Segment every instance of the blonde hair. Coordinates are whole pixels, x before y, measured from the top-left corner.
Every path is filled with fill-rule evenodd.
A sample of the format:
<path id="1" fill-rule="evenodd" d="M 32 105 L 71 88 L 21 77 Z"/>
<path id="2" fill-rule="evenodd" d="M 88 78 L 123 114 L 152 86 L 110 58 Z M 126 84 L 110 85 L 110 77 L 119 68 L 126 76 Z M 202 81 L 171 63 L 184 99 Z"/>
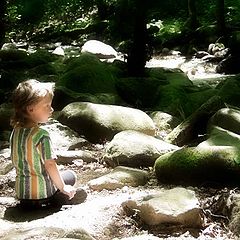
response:
<path id="1" fill-rule="evenodd" d="M 53 98 L 54 92 L 53 94 L 54 88 L 52 83 L 48 83 L 40 82 L 34 79 L 30 79 L 22 82 L 18 84 L 12 95 L 12 101 L 14 109 L 14 113 L 11 119 L 10 123 L 12 127 L 16 127 L 19 126 L 23 127 L 28 121 L 28 118 L 27 107 L 33 104 L 35 104 L 39 102 L 42 98 L 48 95 L 49 95 Z"/>

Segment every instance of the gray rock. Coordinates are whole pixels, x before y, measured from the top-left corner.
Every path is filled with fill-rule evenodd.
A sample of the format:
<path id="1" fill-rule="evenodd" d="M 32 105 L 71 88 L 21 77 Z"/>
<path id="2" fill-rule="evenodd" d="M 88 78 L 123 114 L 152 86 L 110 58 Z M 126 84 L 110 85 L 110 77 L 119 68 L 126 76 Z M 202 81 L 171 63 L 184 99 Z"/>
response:
<path id="1" fill-rule="evenodd" d="M 147 166 L 153 166 L 157 158 L 162 155 L 168 152 L 179 149 L 177 146 L 170 144 L 158 139 L 140 132 L 128 130 L 129 131 L 123 131 L 115 135 L 113 139 L 106 147 L 106 152 L 103 157 L 104 161 L 111 166 L 121 165 L 134 167 Z"/>
<path id="2" fill-rule="evenodd" d="M 118 188 L 122 188 L 125 186 L 129 186 L 136 187 L 140 185 L 144 185 L 147 183 L 148 179 L 148 172 L 142 170 L 131 168 L 126 167 L 118 166 L 113 171 L 108 174 L 93 180 L 89 181 L 88 184 L 91 189 L 99 191 L 104 190 L 102 189 L 113 190 Z"/>
<path id="3" fill-rule="evenodd" d="M 80 134 L 85 136 L 89 141 L 94 143 L 98 142 L 102 142 L 107 140 L 111 140 L 115 134 L 121 131 L 126 130 L 135 130 L 153 136 L 155 133 L 155 128 L 154 124 L 152 120 L 147 114 L 140 110 L 127 107 L 112 105 L 95 104 L 87 102 L 75 102 L 71 103 L 64 108 L 58 118 L 61 123 L 66 125 Z"/>
<path id="4" fill-rule="evenodd" d="M 181 224 L 185 226 L 192 227 L 202 227 L 201 211 L 199 207 L 199 203 L 196 197 L 194 192 L 186 189 L 178 187 L 168 190 L 163 190 L 157 194 L 148 196 L 141 199 L 135 200 L 128 200 L 122 204 L 123 208 L 128 212 L 129 211 L 135 212 L 139 215 L 143 222 L 149 225 L 157 225 L 165 223 L 177 224 Z"/>
<path id="5" fill-rule="evenodd" d="M 78 134 L 68 127 L 64 125 L 53 119 L 52 119 L 45 125 L 41 127 L 45 129 L 49 132 L 53 146 L 54 150 L 57 151 L 61 150 L 66 150 L 72 145 L 75 143 L 80 141 L 81 139 Z"/>
<path id="6" fill-rule="evenodd" d="M 159 238 L 155 236 L 148 234 L 142 234 L 144 235 L 140 235 L 132 237 L 121 238 L 120 240 L 159 240 L 163 238 Z"/>
<path id="7" fill-rule="evenodd" d="M 74 235 L 74 236 L 78 236 L 82 237 L 77 239 L 88 240 L 94 240 L 94 238 L 89 235 L 85 230 L 79 231 L 81 229 L 78 229 L 78 233 L 70 233 L 72 232 L 66 229 L 51 227 L 36 227 L 34 228 L 24 229 L 20 229 L 13 231 L 12 231 L 0 239 L 7 240 L 11 240 L 16 239 L 20 240 L 31 239 L 35 238 L 37 236 L 41 236 L 42 239 L 58 239 L 62 237 Z"/>
<path id="8" fill-rule="evenodd" d="M 57 154 L 57 162 L 61 164 L 67 164 L 71 163 L 75 160 L 79 159 L 83 160 L 83 161 L 88 163 L 92 162 L 96 162 L 97 160 L 97 158 L 91 153 L 86 151 L 78 150 L 70 150 L 68 151 L 58 151 Z"/>
<path id="9" fill-rule="evenodd" d="M 208 129 L 210 129 L 211 131 L 212 126 L 217 126 L 222 128 L 234 132 L 232 133 L 240 134 L 240 111 L 236 109 L 230 108 L 223 108 L 219 110 L 211 117 L 211 118 L 208 125 Z"/>
<path id="10" fill-rule="evenodd" d="M 234 146 L 238 148 L 239 148 L 240 144 L 240 135 L 237 134 L 222 128 L 217 126 L 212 126 L 212 128 L 210 132 L 209 137 L 208 139 L 202 142 L 197 146 L 199 147 L 218 146 Z"/>
<path id="11" fill-rule="evenodd" d="M 157 129 L 157 136 L 159 136 L 163 138 L 163 140 L 166 136 L 168 134 L 176 127 L 181 123 L 181 120 L 176 117 L 173 116 L 167 113 L 166 113 L 159 111 L 155 111 L 150 114 L 150 116 L 152 119 Z"/>

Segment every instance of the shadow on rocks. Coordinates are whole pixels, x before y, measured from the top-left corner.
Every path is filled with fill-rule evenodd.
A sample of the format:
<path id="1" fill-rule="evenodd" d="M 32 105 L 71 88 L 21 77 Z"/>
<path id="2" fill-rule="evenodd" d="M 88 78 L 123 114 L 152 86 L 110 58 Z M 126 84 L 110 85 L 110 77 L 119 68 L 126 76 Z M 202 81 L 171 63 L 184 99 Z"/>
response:
<path id="1" fill-rule="evenodd" d="M 60 207 L 54 207 L 56 208 L 51 207 L 47 207 L 38 209 L 26 209 L 22 208 L 18 205 L 15 206 L 7 207 L 4 214 L 4 219 L 10 221 L 15 222 L 19 222 L 30 221 L 38 219 L 43 218 L 59 211 L 60 209 Z"/>

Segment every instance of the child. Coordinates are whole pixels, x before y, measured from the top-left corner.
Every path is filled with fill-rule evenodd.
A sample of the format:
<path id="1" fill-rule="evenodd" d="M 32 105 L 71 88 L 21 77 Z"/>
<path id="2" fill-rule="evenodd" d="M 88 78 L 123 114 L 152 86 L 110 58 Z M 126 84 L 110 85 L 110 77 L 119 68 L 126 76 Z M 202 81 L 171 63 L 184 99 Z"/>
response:
<path id="1" fill-rule="evenodd" d="M 86 192 L 82 189 L 76 189 L 72 186 L 76 183 L 76 176 L 74 172 L 68 170 L 60 174 L 55 161 L 56 157 L 52 151 L 50 138 L 48 132 L 40 127 L 39 124 L 47 122 L 53 111 L 51 106 L 53 97 L 53 88 L 51 83 L 44 83 L 32 79 L 20 83 L 13 93 L 13 98 L 14 114 L 11 120 L 11 124 L 13 129 L 10 139 L 11 153 L 11 158 L 16 171 L 16 181 L 15 188 L 17 197 L 20 201 L 20 206 L 27 209 L 40 208 L 44 206 L 61 206 L 67 204 L 75 204 L 83 202 L 87 196 Z"/>

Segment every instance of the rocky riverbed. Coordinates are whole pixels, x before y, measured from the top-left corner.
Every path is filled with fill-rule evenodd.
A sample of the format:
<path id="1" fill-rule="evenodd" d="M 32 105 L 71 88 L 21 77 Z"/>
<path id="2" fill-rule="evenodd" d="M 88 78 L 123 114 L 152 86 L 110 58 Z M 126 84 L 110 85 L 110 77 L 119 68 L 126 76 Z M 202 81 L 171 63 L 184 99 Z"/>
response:
<path id="1" fill-rule="evenodd" d="M 158 183 L 151 168 L 145 168 L 141 170 L 148 174 L 148 181 L 142 186 L 138 185 L 132 186 L 131 181 L 136 182 L 137 180 L 132 180 L 116 187 L 116 181 L 121 182 L 120 178 L 113 180 L 106 180 L 104 186 L 101 178 L 111 173 L 113 169 L 107 166 L 102 160 L 107 143 L 103 144 L 91 144 L 84 139 L 75 135 L 69 135 L 70 130 L 56 121 L 46 126 L 51 133 L 55 149 L 63 151 L 72 147 L 81 146 L 81 150 L 94 156 L 91 161 L 82 154 L 80 158 L 70 156 L 66 157 L 63 153 L 59 152 L 59 156 L 65 156 L 65 163 L 59 163 L 60 169 L 72 169 L 78 174 L 78 181 L 77 185 L 85 188 L 88 193 L 88 198 L 84 203 L 74 206 L 64 206 L 61 210 L 55 211 L 49 209 L 38 212 L 23 213 L 16 209 L 16 202 L 14 198 L 14 180 L 15 174 L 10 162 L 8 144 L 2 144 L 3 148 L 0 153 L 1 165 L 0 196 L 0 213 L 1 217 L 0 222 L 0 235 L 1 239 L 93 239 L 101 240 L 120 239 L 152 240 L 163 239 L 234 239 L 234 236 L 228 227 L 228 219 L 226 211 L 226 202 L 234 191 L 235 194 L 238 190 L 218 187 L 214 188 L 194 187 L 189 187 L 185 189 L 193 191 L 199 204 L 199 208 L 201 212 L 201 225 L 192 227 L 182 224 L 164 223 L 156 225 L 149 225 L 144 222 L 139 211 L 130 213 L 123 208 L 123 203 L 132 199 L 138 199 L 182 186 L 170 185 L 162 185 Z M 91 182 L 96 180 L 97 190 L 93 190 Z"/>
<path id="2" fill-rule="evenodd" d="M 119 158 L 123 162 L 130 156 L 138 165 L 144 159 L 154 161 L 159 155 L 179 147 L 162 143 L 159 138 L 164 139 L 171 130 L 178 125 L 179 121 L 173 127 L 167 120 L 169 115 L 161 113 L 160 122 L 169 128 L 159 132 L 157 138 L 153 137 L 152 124 L 147 120 L 145 112 L 139 114 L 145 118 L 145 123 L 141 125 L 140 131 L 150 133 L 151 136 L 145 136 L 131 132 L 119 133 L 114 142 L 107 139 L 100 144 L 93 144 L 87 141 L 84 137 L 57 121 L 57 115 L 45 126 L 51 134 L 53 145 L 58 155 L 58 163 L 60 170 L 71 169 L 77 173 L 78 179 L 77 185 L 86 189 L 88 197 L 84 203 L 74 206 L 65 206 L 61 209 L 47 209 L 35 212 L 22 212 L 17 209 L 14 191 L 15 175 L 10 158 L 8 137 L 10 132 L 3 127 L 8 125 L 8 107 L 3 107 L 0 116 L 1 125 L 4 129 L 0 144 L 0 238 L 5 240 L 18 239 L 45 239 L 120 240 L 197 239 L 203 240 L 208 239 L 237 239 L 239 231 L 239 187 L 229 187 L 217 184 L 210 187 L 204 184 L 197 186 L 189 186 L 162 184 L 157 180 L 152 166 L 130 167 L 116 167 L 118 160 L 114 162 L 112 153 L 120 153 L 115 159 Z M 193 98 L 196 91 L 201 91 L 204 103 L 208 97 L 208 92 L 228 76 L 219 75 L 215 73 L 216 64 L 196 58 L 189 60 L 177 54 L 152 59 L 146 66 L 150 68 L 159 67 L 174 69 L 174 75 L 167 71 L 165 76 L 165 71 L 152 69 L 152 74 L 160 74 L 159 80 L 164 81 L 168 79 L 169 83 L 185 84 L 189 87 L 185 89 L 191 92 Z M 133 120 L 132 128 L 139 127 L 139 123 L 135 124 L 140 117 L 136 117 L 138 110 L 131 109 L 129 114 L 119 107 L 114 116 L 118 113 L 120 119 L 125 114 Z M 94 111 L 95 120 L 101 117 L 97 110 L 101 106 L 97 106 L 91 103 L 89 109 Z M 125 156 L 117 151 L 118 144 L 129 151 Z M 177 105 L 173 105 L 173 110 L 177 110 L 180 116 L 184 117 L 183 108 L 176 109 Z M 167 97 L 165 100 L 168 107 L 169 101 L 167 89 L 163 87 L 162 95 L 166 92 Z M 61 72 L 63 65 L 59 65 L 57 73 Z M 115 108 L 111 106 L 107 111 L 111 113 Z M 61 96 L 58 100 L 64 100 L 65 95 Z M 40 70 L 34 68 L 34 74 Z M 52 74 L 46 76 L 51 80 Z M 123 126 L 126 121 L 122 121 L 120 125 Z M 229 88 L 227 84 L 223 92 Z M 97 137 L 93 133 L 90 137 Z M 146 96 L 144 91 L 143 101 Z M 46 69 L 44 65 L 41 71 Z M 178 72 L 179 68 L 184 72 Z M 206 89 L 207 95 L 203 94 Z M 194 88 L 199 85 L 199 89 Z M 120 115 L 118 111 L 123 111 Z M 100 126 L 94 122 L 95 126 Z M 187 74 L 188 78 L 183 74 Z"/>

